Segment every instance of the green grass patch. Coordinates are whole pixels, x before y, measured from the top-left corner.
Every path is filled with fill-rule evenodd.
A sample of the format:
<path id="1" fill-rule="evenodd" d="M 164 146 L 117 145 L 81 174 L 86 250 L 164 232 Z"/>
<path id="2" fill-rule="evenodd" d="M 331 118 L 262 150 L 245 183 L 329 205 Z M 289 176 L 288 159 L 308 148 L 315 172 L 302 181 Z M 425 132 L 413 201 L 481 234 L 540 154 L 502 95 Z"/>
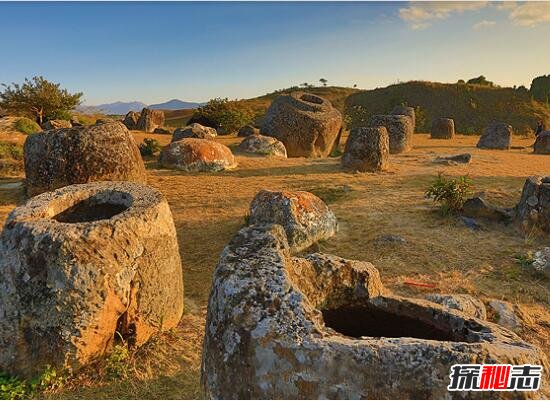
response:
<path id="1" fill-rule="evenodd" d="M 17 120 L 14 125 L 14 128 L 18 131 L 24 134 L 29 135 L 42 131 L 41 127 L 35 122 L 27 118 L 24 118 L 24 117 Z"/>

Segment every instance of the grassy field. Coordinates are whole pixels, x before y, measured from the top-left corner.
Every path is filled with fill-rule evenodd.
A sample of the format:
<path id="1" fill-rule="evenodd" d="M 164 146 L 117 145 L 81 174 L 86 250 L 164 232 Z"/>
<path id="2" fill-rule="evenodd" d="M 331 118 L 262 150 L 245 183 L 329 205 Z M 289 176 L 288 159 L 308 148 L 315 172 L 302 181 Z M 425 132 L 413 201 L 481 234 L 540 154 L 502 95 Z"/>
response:
<path id="1" fill-rule="evenodd" d="M 178 328 L 156 337 L 147 345 L 121 361 L 115 355 L 87 368 L 56 390 L 40 395 L 51 398 L 198 398 L 203 395 L 199 385 L 201 345 L 212 272 L 223 248 L 242 225 L 251 199 L 261 189 L 310 191 L 325 199 L 337 216 L 340 228 L 338 234 L 318 246 L 319 250 L 346 258 L 370 261 L 378 268 L 386 285 L 398 294 L 422 297 L 427 292 L 453 292 L 468 293 L 479 297 L 504 299 L 517 304 L 524 323 L 519 333 L 523 338 L 548 350 L 550 339 L 550 296 L 549 281 L 518 265 L 513 257 L 541 247 L 549 238 L 523 236 L 512 227 L 496 223 L 487 224 L 488 231 L 473 232 L 451 217 L 443 217 L 424 193 L 439 171 L 449 176 L 470 175 L 477 191 L 484 191 L 489 199 L 498 205 L 511 206 L 518 201 L 525 176 L 550 174 L 548 156 L 531 154 L 532 139 L 514 137 L 514 146 L 526 148 L 504 151 L 480 150 L 474 147 L 478 137 L 460 136 L 452 140 L 431 140 L 425 133 L 414 136 L 414 151 L 390 157 L 391 171 L 380 174 L 354 174 L 341 172 L 339 158 L 317 159 L 292 158 L 288 159 L 237 156 L 239 167 L 231 172 L 213 173 L 188 173 L 159 169 L 154 159 L 147 162 L 149 184 L 162 192 L 169 201 L 175 222 L 184 270 L 186 312 Z M 0 222 L 9 211 L 24 200 L 22 187 L 15 187 L 22 177 L 0 180 Z M 471 164 L 464 166 L 441 166 L 430 163 L 435 155 L 469 152 L 473 155 Z M 374 245 L 373 238 L 388 233 L 404 236 L 408 243 L 399 245 Z M 166 145 L 171 137 L 133 131 L 138 143 L 146 137 L 153 137 Z M 242 138 L 218 137 L 221 143 L 234 147 Z M 410 286 L 405 283 L 410 280 L 434 285 L 431 289 Z"/>

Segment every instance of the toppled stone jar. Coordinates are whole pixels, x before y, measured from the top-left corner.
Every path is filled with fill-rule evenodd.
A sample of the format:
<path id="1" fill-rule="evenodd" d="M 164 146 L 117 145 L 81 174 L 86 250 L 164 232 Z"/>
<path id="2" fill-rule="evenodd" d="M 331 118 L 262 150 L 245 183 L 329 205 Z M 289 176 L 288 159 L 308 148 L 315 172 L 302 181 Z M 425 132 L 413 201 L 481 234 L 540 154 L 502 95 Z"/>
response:
<path id="1" fill-rule="evenodd" d="M 450 367 L 454 364 L 485 363 L 539 364 L 546 363 L 542 352 L 500 326 L 473 318 L 431 302 L 394 296 L 383 287 L 377 270 L 371 264 L 317 253 L 303 258 L 291 256 L 283 227 L 275 226 L 251 226 L 240 230 L 224 250 L 214 273 L 206 323 L 202 367 L 202 382 L 207 397 L 230 399 L 348 399 L 371 398 L 378 399 L 399 398 L 422 399 L 474 398 L 495 397 L 494 393 L 454 393 L 448 391 Z M 537 396 L 536 392 L 530 394 L 509 392 L 497 396 L 516 398 Z"/>
<path id="2" fill-rule="evenodd" d="M 76 369 L 104 353 L 120 334 L 130 345 L 141 346 L 154 332 L 176 326 L 183 312 L 183 287 L 182 270 L 174 224 L 168 203 L 158 191 L 143 185 L 125 182 L 100 182 L 70 186 L 37 196 L 12 211 L 7 220 L 0 238 L 0 365 L 0 371 L 27 377 L 37 374 L 48 365 L 58 368 Z"/>

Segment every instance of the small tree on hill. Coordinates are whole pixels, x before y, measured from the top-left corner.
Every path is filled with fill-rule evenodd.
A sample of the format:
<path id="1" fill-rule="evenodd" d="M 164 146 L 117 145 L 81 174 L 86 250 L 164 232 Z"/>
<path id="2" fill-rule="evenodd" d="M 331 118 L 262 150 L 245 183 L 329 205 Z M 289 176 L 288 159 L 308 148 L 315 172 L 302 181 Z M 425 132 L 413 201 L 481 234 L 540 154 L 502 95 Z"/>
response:
<path id="1" fill-rule="evenodd" d="M 327 85 L 327 81 L 328 83 L 327 79 L 323 78 L 319 79 L 319 80 L 323 85 L 324 86 L 326 87 Z"/>
<path id="2" fill-rule="evenodd" d="M 534 99 L 542 102 L 549 103 L 550 101 L 550 75 L 546 75 L 544 76 L 540 76 L 533 79 L 530 88 L 530 92 Z"/>
<path id="3" fill-rule="evenodd" d="M 9 113 L 26 116 L 33 119 L 40 124 L 49 119 L 64 118 L 70 118 L 69 112 L 78 105 L 83 94 L 82 92 L 71 94 L 65 89 L 60 88 L 60 84 L 53 83 L 48 81 L 42 77 L 38 76 L 31 79 L 25 79 L 24 83 L 20 84 L 14 83 L 11 85 L 1 84 L 5 89 L 0 94 L 0 107 Z"/>
<path id="4" fill-rule="evenodd" d="M 494 84 L 493 82 L 489 81 L 482 75 L 478 76 L 480 77 L 473 78 L 467 81 L 468 84 L 474 84 L 488 86 L 492 87 Z"/>

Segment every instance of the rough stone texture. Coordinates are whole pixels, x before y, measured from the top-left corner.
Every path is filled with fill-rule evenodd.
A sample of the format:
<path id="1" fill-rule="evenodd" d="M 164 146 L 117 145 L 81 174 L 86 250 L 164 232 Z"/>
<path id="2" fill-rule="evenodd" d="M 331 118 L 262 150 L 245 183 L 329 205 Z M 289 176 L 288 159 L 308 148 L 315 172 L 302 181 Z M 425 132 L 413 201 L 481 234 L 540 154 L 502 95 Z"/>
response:
<path id="1" fill-rule="evenodd" d="M 484 320 L 487 318 L 487 314 L 485 306 L 482 301 L 468 294 L 429 294 L 425 297 L 430 301 L 440 304 L 451 309 L 459 310 L 460 311 L 468 316 Z"/>
<path id="2" fill-rule="evenodd" d="M 234 168 L 237 164 L 231 150 L 225 145 L 209 140 L 190 138 L 186 138 L 172 143 L 162 149 L 159 159 L 159 163 L 162 167 L 169 168 L 173 168 L 185 171 L 220 171 Z"/>
<path id="3" fill-rule="evenodd" d="M 455 125 L 453 119 L 445 118 L 437 118 L 432 122 L 431 133 L 431 138 L 436 139 L 452 139 L 455 135 Z"/>
<path id="4" fill-rule="evenodd" d="M 534 225 L 546 233 L 550 233 L 550 176 L 542 177 L 531 176 L 533 177 L 528 177 L 523 187 L 521 198 L 515 209 L 515 214 L 523 229 L 528 233 Z"/>
<path id="5" fill-rule="evenodd" d="M 240 128 L 238 134 L 239 137 L 246 137 L 252 135 L 259 135 L 261 130 L 251 125 L 247 125 Z"/>
<path id="6" fill-rule="evenodd" d="M 352 129 L 348 138 L 341 161 L 342 167 L 347 170 L 366 172 L 376 172 L 388 170 L 389 165 L 389 136 L 385 127 L 375 127 L 371 128 L 361 127 Z"/>
<path id="7" fill-rule="evenodd" d="M 49 120 L 42 124 L 41 128 L 44 130 L 49 130 L 65 128 L 71 128 L 72 126 L 71 122 L 67 120 Z"/>
<path id="8" fill-rule="evenodd" d="M 133 111 L 129 111 L 124 118 L 122 122 L 129 130 L 136 130 L 137 128 L 137 124 L 139 120 L 140 116 L 140 113 Z"/>
<path id="9" fill-rule="evenodd" d="M 377 236 L 373 241 L 375 244 L 380 245 L 399 245 L 406 244 L 407 240 L 404 238 L 398 235 L 392 234 L 384 234 Z"/>
<path id="10" fill-rule="evenodd" d="M 24 151 L 27 193 L 31 196 L 72 184 L 99 181 L 128 181 L 146 183 L 146 171 L 137 145 L 133 136 L 121 122 L 114 122 L 100 125 L 52 130 L 28 136 L 25 142 Z"/>
<path id="11" fill-rule="evenodd" d="M 489 220 L 498 221 L 508 221 L 512 219 L 513 215 L 513 211 L 494 206 L 490 204 L 484 199 L 481 197 L 477 196 L 467 200 L 464 204 L 462 210 L 463 214 L 468 217 L 477 218 L 484 218 Z"/>
<path id="12" fill-rule="evenodd" d="M 540 250 L 535 252 L 533 256 L 533 267 L 536 272 L 550 276 L 550 247 L 545 247 Z"/>
<path id="13" fill-rule="evenodd" d="M 513 129 L 511 126 L 504 123 L 491 123 L 484 131 L 478 142 L 477 146 L 478 148 L 493 149 L 508 150 L 511 146 Z"/>
<path id="14" fill-rule="evenodd" d="M 492 313 L 496 318 L 497 323 L 502 326 L 510 330 L 517 330 L 520 326 L 520 321 L 515 312 L 514 307 L 511 303 L 504 301 L 494 299 L 488 301 L 488 306 Z"/>
<path id="15" fill-rule="evenodd" d="M 342 126 L 342 117 L 339 111 L 333 107 L 329 101 L 321 97 L 306 93 L 296 92 L 289 95 L 280 96 L 274 100 L 265 115 L 261 129 L 262 134 L 279 139 L 285 146 L 289 157 L 328 157 L 338 145 Z"/>
<path id="16" fill-rule="evenodd" d="M 0 371 L 29 377 L 43 371 L 47 365 L 59 368 L 76 369 L 104 353 L 113 342 L 117 330 L 130 344 L 141 345 L 156 331 L 177 326 L 183 311 L 183 292 L 182 271 L 175 228 L 168 203 L 159 192 L 149 187 L 130 182 L 102 182 L 68 186 L 30 199 L 27 203 L 13 210 L 7 219 L 0 240 Z"/>
<path id="17" fill-rule="evenodd" d="M 474 231 L 484 231 L 487 229 L 486 228 L 483 224 L 479 223 L 476 219 L 464 216 L 458 216 L 457 220 L 462 223 L 468 228 Z"/>
<path id="18" fill-rule="evenodd" d="M 172 138 L 172 142 L 175 142 L 185 138 L 210 139 L 214 138 L 218 135 L 216 129 L 209 127 L 207 127 L 197 123 L 190 124 L 192 125 L 181 128 L 176 129 L 173 134 Z"/>
<path id="19" fill-rule="evenodd" d="M 152 132 L 156 134 L 168 135 L 172 135 L 172 133 L 169 129 L 165 128 L 159 128 L 161 127 L 153 129 L 155 130 Z"/>
<path id="20" fill-rule="evenodd" d="M 410 117 L 413 125 L 413 133 L 416 125 L 415 112 L 415 111 L 413 107 L 399 105 L 394 107 L 390 113 L 392 115 L 404 115 Z"/>
<path id="21" fill-rule="evenodd" d="M 141 113 L 136 125 L 136 129 L 139 130 L 151 133 L 154 132 L 155 128 L 164 126 L 165 120 L 164 112 L 160 110 L 155 110 L 144 108 Z"/>
<path id="22" fill-rule="evenodd" d="M 550 131 L 545 131 L 540 134 L 537 137 L 534 144 L 534 153 L 539 154 L 546 154 L 546 155 L 550 154 Z"/>
<path id="23" fill-rule="evenodd" d="M 405 152 L 412 149 L 412 143 L 414 128 L 411 120 L 409 117 L 402 115 L 374 115 L 369 119 L 368 124 L 369 127 L 384 127 L 387 129 L 389 136 L 389 148 L 391 154 L 395 154 Z"/>
<path id="24" fill-rule="evenodd" d="M 322 200 L 313 194 L 305 191 L 284 191 L 280 192 L 261 190 L 254 198 L 251 203 L 249 213 L 249 224 L 278 224 L 284 227 L 292 251 L 296 252 L 306 249 L 318 241 L 328 239 L 337 232 L 337 220 L 334 214 Z"/>
<path id="25" fill-rule="evenodd" d="M 254 134 L 246 137 L 239 145 L 237 149 L 241 152 L 250 153 L 267 156 L 272 156 L 287 157 L 286 149 L 283 143 L 275 138 L 267 136 L 259 135 Z"/>
<path id="26" fill-rule="evenodd" d="M 439 156 L 434 159 L 433 162 L 437 164 L 453 165 L 464 164 L 469 164 L 471 160 L 472 155 L 469 153 L 465 153 L 461 154 L 448 156 Z"/>
<path id="27" fill-rule="evenodd" d="M 464 363 L 548 364 L 542 351 L 524 342 L 515 334 L 495 324 L 470 317 L 431 302 L 399 297 L 391 294 L 382 286 L 378 272 L 370 263 L 343 259 L 335 256 L 315 254 L 302 258 L 290 256 L 283 229 L 279 226 L 266 227 L 251 226 L 241 230 L 224 250 L 214 273 L 209 301 L 204 343 L 201 380 L 207 397 L 221 399 L 429 399 L 506 397 L 511 398 L 540 397 L 540 393 L 456 393 L 448 391 L 450 365 Z"/>

